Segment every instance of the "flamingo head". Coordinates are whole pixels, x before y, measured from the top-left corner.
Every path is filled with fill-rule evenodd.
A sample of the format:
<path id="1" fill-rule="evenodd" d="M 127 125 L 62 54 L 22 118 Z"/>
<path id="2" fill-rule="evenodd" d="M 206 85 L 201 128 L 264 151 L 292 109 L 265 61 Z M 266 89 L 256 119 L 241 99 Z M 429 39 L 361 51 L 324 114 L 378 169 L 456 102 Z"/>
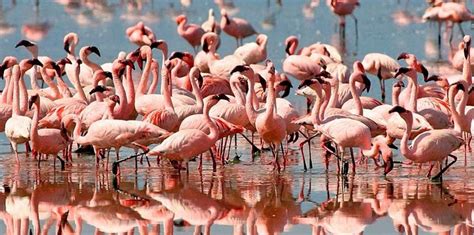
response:
<path id="1" fill-rule="evenodd" d="M 397 60 L 406 59 L 410 58 L 409 57 L 409 53 L 403 52 L 397 57 Z"/>
<path id="2" fill-rule="evenodd" d="M 288 96 L 290 92 L 290 91 L 293 86 L 290 81 L 285 79 L 285 80 L 280 81 L 278 84 L 278 86 L 280 86 L 284 87 L 284 91 L 282 95 L 281 94 L 281 98 L 284 98 Z"/>
<path id="3" fill-rule="evenodd" d="M 35 104 L 39 102 L 39 98 L 40 99 L 38 94 L 34 94 L 36 95 L 31 96 L 28 103 L 28 106 L 31 111 L 33 104 Z"/>
<path id="4" fill-rule="evenodd" d="M 173 52 L 169 58 L 170 61 L 174 59 L 179 59 L 186 63 L 189 67 L 193 67 L 194 63 L 194 59 L 193 55 L 187 52 Z"/>
<path id="5" fill-rule="evenodd" d="M 120 105 L 120 97 L 117 95 L 112 95 L 108 97 L 109 99 L 115 103 Z"/>
<path id="6" fill-rule="evenodd" d="M 364 90 L 366 90 L 368 92 L 370 91 L 371 83 L 367 76 L 366 75 L 362 73 L 359 77 L 361 78 L 363 84 L 365 85 Z"/>
<path id="7" fill-rule="evenodd" d="M 91 95 L 97 92 L 103 92 L 107 91 L 107 88 L 105 86 L 99 85 L 90 90 L 89 94 Z"/>
<path id="8" fill-rule="evenodd" d="M 5 57 L 1 65 L 0 66 L 0 76 L 3 80 L 4 72 L 5 70 L 9 68 L 18 63 L 16 58 L 12 56 L 9 56 Z"/>
<path id="9" fill-rule="evenodd" d="M 187 19 L 186 15 L 182 14 L 183 15 L 179 15 L 178 18 L 177 16 L 175 20 L 178 26 L 180 24 L 183 22 L 187 21 Z"/>
<path id="10" fill-rule="evenodd" d="M 400 106 L 396 106 L 394 107 L 388 111 L 389 114 L 393 113 L 397 113 L 399 114 L 401 118 L 405 120 L 407 124 L 410 123 L 412 124 L 413 122 L 413 116 L 412 112 Z"/>
<path id="11" fill-rule="evenodd" d="M 396 89 L 401 89 L 401 87 L 405 87 L 404 83 L 402 83 L 404 82 L 400 80 L 398 81 L 393 84 L 393 88 Z"/>
<path id="12" fill-rule="evenodd" d="M 406 67 L 401 67 L 399 68 L 395 71 L 396 73 L 394 77 L 396 78 L 403 74 L 405 74 L 411 71 L 411 69 Z"/>
<path id="13" fill-rule="evenodd" d="M 43 64 L 37 59 L 25 59 L 21 61 L 20 62 L 19 64 L 22 71 L 25 72 L 32 68 L 33 66 L 37 65 L 41 67 L 43 67 Z"/>
<path id="14" fill-rule="evenodd" d="M 291 49 L 292 47 L 297 48 L 298 46 L 299 41 L 297 37 L 293 35 L 291 35 L 285 39 L 285 47 L 286 45 L 285 52 L 289 55 L 290 55 L 294 54 L 294 50 L 292 53 Z"/>
<path id="15" fill-rule="evenodd" d="M 464 82 L 466 81 L 459 81 L 457 82 L 456 82 L 450 85 L 451 87 L 455 86 L 455 89 L 459 91 L 460 90 L 464 92 L 466 91 L 466 87 L 465 84 L 468 84 Z"/>
<path id="16" fill-rule="evenodd" d="M 155 40 L 157 41 L 153 41 L 150 45 L 150 48 L 153 49 L 155 48 L 160 50 L 164 51 L 166 50 L 167 52 L 168 47 L 166 41 L 162 40 Z M 165 55 L 167 53 L 166 51 Z"/>
<path id="17" fill-rule="evenodd" d="M 384 158 L 384 175 L 386 175 L 392 171 L 394 165 L 393 158 L 388 156 L 383 156 Z"/>
<path id="18" fill-rule="evenodd" d="M 79 41 L 78 37 L 79 36 L 75 33 L 72 32 L 65 35 L 63 41 L 64 45 L 64 49 L 69 55 L 71 52 L 71 47 L 70 49 L 71 44 L 76 45 L 77 45 Z"/>
<path id="19" fill-rule="evenodd" d="M 134 64 L 131 60 L 127 59 L 122 59 L 124 60 L 116 60 L 114 63 L 113 68 L 112 70 L 117 73 L 119 79 L 120 78 L 121 78 L 125 71 L 126 66 L 129 66 L 133 69 L 131 70 L 135 70 L 135 68 Z"/>
<path id="20" fill-rule="evenodd" d="M 44 68 L 50 68 L 54 69 L 57 75 L 57 76 L 61 76 L 62 75 L 62 71 L 60 66 L 56 63 L 53 61 L 49 61 L 44 64 Z"/>
<path id="21" fill-rule="evenodd" d="M 463 45 L 464 55 L 466 59 L 468 58 L 470 50 L 471 44 L 471 39 L 470 35 L 466 35 L 465 37 L 464 35 L 463 41 Z"/>
<path id="22" fill-rule="evenodd" d="M 86 54 L 86 55 L 90 55 L 92 53 L 96 54 L 97 56 L 101 57 L 101 54 L 99 50 L 96 46 L 89 46 L 85 48 L 86 52 L 85 50 Z"/>
<path id="23" fill-rule="evenodd" d="M 28 49 L 29 50 L 30 50 L 29 48 L 37 47 L 36 43 L 32 42 L 28 40 L 22 40 L 18 42 L 15 46 L 15 48 L 17 48 L 21 46 L 22 46 Z"/>

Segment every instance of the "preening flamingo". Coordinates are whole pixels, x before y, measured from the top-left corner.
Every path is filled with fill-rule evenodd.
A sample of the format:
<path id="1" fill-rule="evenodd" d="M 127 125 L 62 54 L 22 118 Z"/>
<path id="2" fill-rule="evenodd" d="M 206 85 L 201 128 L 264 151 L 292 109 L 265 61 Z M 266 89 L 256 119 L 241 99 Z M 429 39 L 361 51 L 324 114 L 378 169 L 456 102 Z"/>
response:
<path id="1" fill-rule="evenodd" d="M 267 42 L 268 38 L 267 35 L 263 34 L 259 34 L 257 37 L 255 42 L 247 43 L 239 47 L 234 51 L 234 55 L 241 58 L 247 65 L 252 64 L 256 64 L 265 61 L 267 58 Z"/>
<path id="2" fill-rule="evenodd" d="M 228 97 L 224 95 L 215 95 L 204 98 L 204 105 L 203 116 L 210 128 L 210 133 L 207 134 L 200 130 L 192 129 L 181 130 L 173 134 L 151 150 L 147 155 L 162 157 L 176 161 L 189 161 L 191 158 L 207 151 L 215 144 L 219 137 L 219 133 L 216 124 L 209 118 L 209 110 L 222 99 L 228 100 Z M 215 159 L 213 157 L 213 169 L 216 169 Z M 180 168 L 180 166 L 173 163 L 175 167 Z"/>
<path id="3" fill-rule="evenodd" d="M 442 163 L 448 156 L 454 159 L 447 166 L 440 170 L 438 174 L 431 178 L 432 180 L 436 180 L 440 179 L 442 175 L 450 166 L 456 162 L 457 158 L 451 153 L 461 147 L 465 143 L 460 136 L 456 135 L 452 132 L 444 130 L 433 130 L 427 131 L 419 135 L 413 140 L 412 145 L 408 146 L 408 140 L 410 136 L 413 122 L 413 116 L 412 112 L 400 106 L 396 106 L 389 111 L 391 113 L 397 112 L 406 124 L 406 129 L 400 144 L 400 151 L 406 158 L 416 163 L 437 162 Z M 431 169 L 429 175 L 431 174 Z"/>
<path id="4" fill-rule="evenodd" d="M 220 25 L 216 22 L 214 12 L 215 11 L 211 8 L 208 13 L 208 19 L 204 22 L 201 25 L 205 32 L 213 32 L 218 34 L 219 36 L 221 32 L 221 30 Z"/>

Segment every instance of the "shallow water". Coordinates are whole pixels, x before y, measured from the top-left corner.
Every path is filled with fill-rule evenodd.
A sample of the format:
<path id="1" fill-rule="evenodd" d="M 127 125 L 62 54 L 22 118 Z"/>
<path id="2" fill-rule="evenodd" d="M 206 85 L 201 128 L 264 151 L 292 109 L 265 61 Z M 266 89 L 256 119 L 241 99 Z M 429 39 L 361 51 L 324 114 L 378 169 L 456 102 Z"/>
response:
<path id="1" fill-rule="evenodd" d="M 5 223 L 0 225 L 0 233 L 5 234 L 13 227 L 23 225 L 25 234 L 32 230 L 35 212 L 30 206 L 37 205 L 44 234 L 57 234 L 56 226 L 65 210 L 69 213 L 61 226 L 63 234 L 82 228 L 82 234 L 92 234 L 96 231 L 124 233 L 132 229 L 137 235 L 139 226 L 157 234 L 171 231 L 175 234 L 191 234 L 199 230 L 204 233 L 210 229 L 211 234 L 250 234 L 254 231 L 259 233 L 310 234 L 336 233 L 393 234 L 409 230 L 421 233 L 452 231 L 472 234 L 472 214 L 474 207 L 471 153 L 465 166 L 462 152 L 455 152 L 460 159 L 446 174 L 442 183 L 432 183 L 425 178 L 427 167 L 397 166 L 385 179 L 381 169 L 376 169 L 372 161 L 366 166 L 358 166 L 356 176 L 337 178 L 334 158 L 330 160 L 327 171 L 317 140 L 312 143 L 313 168 L 304 173 L 297 144 L 290 146 L 287 168 L 277 175 L 267 163 L 271 160 L 268 151 L 252 160 L 249 146 L 239 139 L 240 162 L 234 161 L 235 151 L 230 152 L 229 164 L 213 173 L 208 155 L 204 157 L 203 173 L 197 171 L 198 162 L 189 162 L 189 175 L 183 170 L 180 175 L 167 164 L 156 165 L 156 159 L 150 159 L 151 167 L 140 163 L 136 172 L 133 161 L 121 164 L 121 176 L 117 179 L 103 166 L 96 168 L 93 155 L 74 155 L 74 162 L 62 172 L 54 168 L 52 159 L 42 162 L 40 170 L 32 157 L 22 157 L 21 166 L 16 165 L 5 136 L 0 135 L 0 177 L 5 186 L 0 196 L 0 217 Z M 365 0 L 355 14 L 359 21 L 359 38 L 356 42 L 353 19 L 347 18 L 346 40 L 341 40 L 336 29 L 337 21 L 323 1 L 313 10 L 303 8 L 309 1 L 283 1 L 281 7 L 273 1 L 257 1 L 243 0 L 234 2 L 236 15 L 248 19 L 259 31 L 269 35 L 268 53 L 279 69 L 284 55 L 283 39 L 292 34 L 299 36 L 301 46 L 317 41 L 335 44 L 345 52 L 344 61 L 348 64 L 370 52 L 382 52 L 395 57 L 402 51 L 413 53 L 430 65 L 430 71 L 444 71 L 448 54 L 447 35 L 443 35 L 442 52 L 437 51 L 437 26 L 419 22 L 426 5 L 425 1 Z M 125 28 L 141 20 L 151 27 L 158 37 L 167 41 L 171 50 L 192 50 L 188 44 L 177 35 L 173 16 L 186 12 L 191 22 L 202 22 L 207 16 L 207 8 L 219 9 L 212 1 L 195 1 L 188 7 L 181 6 L 179 1 L 144 1 L 141 9 L 124 1 L 63 5 L 56 2 L 42 2 L 34 9 L 34 1 L 19 1 L 14 5 L 8 1 L 2 2 L 0 14 L 0 59 L 10 54 L 21 58 L 30 57 L 24 49 L 15 49 L 14 45 L 22 38 L 33 37 L 39 41 L 40 52 L 56 59 L 65 56 L 62 46 L 62 38 L 67 32 L 74 31 L 80 35 L 80 45 L 97 45 L 103 57 L 96 59 L 101 63 L 110 62 L 120 50 L 128 51 L 135 49 L 124 36 Z M 235 41 L 224 34 L 219 54 L 229 54 L 235 47 Z M 379 97 L 378 82 L 373 78 L 374 86 L 369 95 Z M 305 106 L 304 100 L 295 96 L 289 97 L 299 107 Z M 462 25 L 466 33 L 471 33 L 470 22 Z M 123 158 L 132 152 L 124 149 L 120 154 Z M 458 42 L 461 37 L 456 30 L 454 41 Z"/>

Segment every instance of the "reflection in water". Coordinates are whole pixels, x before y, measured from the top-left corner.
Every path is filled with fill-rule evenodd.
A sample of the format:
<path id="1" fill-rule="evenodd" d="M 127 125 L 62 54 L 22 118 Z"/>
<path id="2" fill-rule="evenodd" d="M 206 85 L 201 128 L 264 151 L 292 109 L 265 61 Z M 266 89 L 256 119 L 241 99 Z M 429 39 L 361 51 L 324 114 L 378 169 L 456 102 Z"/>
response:
<path id="1" fill-rule="evenodd" d="M 290 233 L 306 234 L 311 231 L 315 234 L 361 234 L 365 231 L 377 229 L 382 233 L 397 233 L 416 234 L 420 232 L 466 234 L 472 234 L 472 214 L 474 207 L 474 198 L 464 191 L 465 185 L 446 180 L 443 184 L 433 184 L 423 179 L 407 179 L 394 181 L 378 178 L 337 178 L 333 175 L 314 177 L 287 172 L 281 175 L 258 173 L 250 180 L 237 179 L 243 169 L 229 168 L 217 173 L 206 171 L 201 174 L 177 175 L 172 169 L 156 169 L 151 172 L 142 172 L 144 185 L 140 187 L 138 178 L 109 178 L 108 172 L 84 173 L 80 171 L 48 175 L 42 175 L 32 172 L 26 180 L 14 180 L 25 172 L 15 169 L 16 176 L 6 181 L 0 196 L 0 218 L 4 224 L 0 229 L 6 234 L 28 234 L 30 230 L 35 234 L 79 234 L 106 233 L 129 234 L 133 231 L 138 234 L 173 234 L 180 231 L 197 234 L 270 234 Z M 393 227 L 379 226 L 379 221 L 385 224 L 393 224 Z"/>

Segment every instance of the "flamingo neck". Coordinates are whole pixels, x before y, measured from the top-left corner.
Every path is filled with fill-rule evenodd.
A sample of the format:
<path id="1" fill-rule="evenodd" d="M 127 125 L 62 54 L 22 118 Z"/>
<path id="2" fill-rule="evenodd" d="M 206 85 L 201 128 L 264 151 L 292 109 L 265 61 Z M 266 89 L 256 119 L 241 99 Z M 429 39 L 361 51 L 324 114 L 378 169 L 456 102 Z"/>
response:
<path id="1" fill-rule="evenodd" d="M 179 34 L 184 34 L 186 29 L 187 29 L 187 24 L 186 26 L 187 20 L 182 20 L 179 24 L 177 29 Z"/>
<path id="2" fill-rule="evenodd" d="M 98 70 L 99 70 L 103 69 L 97 64 L 93 62 L 89 59 L 88 55 L 85 55 L 85 50 L 81 53 L 80 54 L 80 59 L 82 60 L 83 64 L 87 66 L 91 69 L 93 73 Z"/>
<path id="3" fill-rule="evenodd" d="M 10 87 L 7 92 L 7 104 L 12 104 L 13 94 L 14 87 L 13 86 L 14 80 L 12 76 L 13 75 L 10 75 L 9 86 Z"/>
<path id="4" fill-rule="evenodd" d="M 413 116 L 410 117 L 412 118 L 403 118 L 406 124 L 406 129 L 400 142 L 400 152 L 407 158 L 411 160 L 413 160 L 413 158 L 412 151 L 409 149 L 408 144 L 409 137 L 411 133 L 412 129 L 413 121 Z M 411 112 L 410 115 L 413 115 Z"/>
<path id="5" fill-rule="evenodd" d="M 245 98 L 241 90 L 236 83 L 237 82 L 230 82 L 230 86 L 232 93 L 233 93 L 237 104 L 241 105 L 245 105 Z"/>
<path id="6" fill-rule="evenodd" d="M 73 85 L 76 90 L 76 91 L 79 95 L 80 99 L 87 103 L 88 103 L 88 101 L 86 97 L 85 93 L 82 87 L 79 77 L 80 69 L 76 67 L 72 81 Z"/>
<path id="7" fill-rule="evenodd" d="M 269 79 L 267 86 L 268 92 L 266 99 L 266 116 L 267 118 L 271 118 L 274 116 L 275 112 L 274 112 L 276 105 L 276 95 L 274 87 L 274 83 L 273 79 Z"/>
<path id="8" fill-rule="evenodd" d="M 325 111 L 321 111 L 322 101 L 322 93 L 320 90 L 316 89 L 314 89 L 317 94 L 315 97 L 315 103 L 312 109 L 311 110 L 311 120 L 314 126 L 317 126 L 321 124 L 321 120 L 320 113 Z"/>
<path id="9" fill-rule="evenodd" d="M 141 95 L 145 94 L 148 83 L 149 76 L 151 67 L 152 59 L 152 57 L 150 53 L 147 53 L 146 59 L 146 63 L 141 76 L 137 91 L 137 95 Z"/>
<path id="10" fill-rule="evenodd" d="M 363 115 L 362 103 L 361 102 L 360 97 L 357 91 L 356 92 L 355 81 L 355 76 L 358 76 L 358 74 L 356 75 L 352 74 L 350 78 L 350 91 L 355 103 L 355 108 L 356 112 L 355 114 L 359 115 Z"/>
<path id="11" fill-rule="evenodd" d="M 455 126 L 454 128 L 455 130 L 460 132 L 462 131 L 461 126 L 461 122 L 466 118 L 465 116 L 465 112 L 459 112 L 460 107 L 459 106 L 462 106 L 463 101 L 465 104 L 467 96 L 466 92 L 463 92 L 463 96 L 461 102 L 459 103 L 457 108 L 456 107 L 455 102 L 455 98 L 456 94 L 455 91 L 456 87 L 455 86 L 451 86 L 448 91 L 448 101 L 451 108 L 453 121 Z"/>
<path id="12" fill-rule="evenodd" d="M 33 114 L 31 127 L 30 134 L 30 138 L 33 145 L 32 147 L 34 148 L 34 144 L 38 142 L 39 141 L 38 130 L 38 126 L 40 107 L 40 100 L 38 100 L 38 101 L 34 103 L 35 109 Z M 40 97 L 37 98 L 40 99 Z"/>
<path id="13" fill-rule="evenodd" d="M 19 89 L 19 80 L 20 76 L 17 69 L 14 70 L 14 73 L 12 73 L 13 85 L 13 100 L 12 107 L 13 115 L 20 115 L 19 98 L 20 98 Z"/>
<path id="14" fill-rule="evenodd" d="M 174 108 L 171 97 L 171 91 L 170 93 L 171 87 L 171 81 L 169 73 L 168 73 L 164 76 L 166 77 L 162 77 L 162 85 L 161 83 L 162 89 L 161 87 L 163 97 L 164 97 L 165 108 L 172 110 L 174 110 Z"/>
<path id="15" fill-rule="evenodd" d="M 132 112 L 133 108 L 134 110 L 135 98 L 135 89 L 133 80 L 132 71 L 131 67 L 127 67 L 126 70 L 126 77 L 125 75 L 126 83 L 123 85 L 127 85 L 125 87 L 126 98 L 127 102 L 126 103 L 127 109 L 127 113 Z"/>
<path id="16" fill-rule="evenodd" d="M 417 112 L 417 98 L 418 86 L 416 77 L 409 76 L 409 80 L 408 78 L 409 83 L 407 89 L 410 87 L 410 98 L 409 103 L 407 109 L 413 112 Z"/>
<path id="17" fill-rule="evenodd" d="M 66 57 L 71 61 L 75 61 L 76 59 L 76 55 L 75 50 L 77 45 L 76 44 L 73 39 L 72 41 L 69 45 L 69 49 L 70 53 L 69 54 L 68 52 Z"/>
<path id="18" fill-rule="evenodd" d="M 20 113 L 21 115 L 25 115 L 27 111 L 28 107 L 28 97 L 27 88 L 25 82 L 23 78 L 24 74 L 21 72 L 20 74 L 19 87 L 20 101 L 19 99 L 20 105 Z"/>
<path id="19" fill-rule="evenodd" d="M 47 69 L 43 68 L 41 69 L 40 70 L 41 76 L 42 76 L 44 81 L 51 89 L 52 93 L 48 98 L 52 99 L 50 100 L 55 100 L 61 98 L 61 95 L 57 86 L 52 80 L 46 73 L 45 70 Z"/>
<path id="20" fill-rule="evenodd" d="M 197 107 L 201 110 L 203 110 L 204 104 L 203 105 L 203 100 L 201 92 L 195 80 L 193 74 L 192 76 L 191 71 L 188 75 L 188 78 L 192 88 L 192 92 L 196 99 L 196 103 Z"/>
<path id="21" fill-rule="evenodd" d="M 332 94 L 331 90 L 321 90 L 325 92 L 323 93 L 321 92 L 320 100 L 321 99 L 322 99 L 321 104 L 320 111 L 317 112 L 320 120 L 324 120 L 325 116 L 326 109 L 329 108 L 330 98 L 331 96 L 332 98 Z M 314 105 L 316 105 L 315 103 Z"/>
<path id="22" fill-rule="evenodd" d="M 246 100 L 245 104 L 246 112 L 250 121 L 251 121 L 252 125 L 254 125 L 258 114 L 254 106 L 253 105 L 253 101 L 255 92 L 254 87 L 254 82 L 253 80 L 249 78 L 248 81 L 248 91 L 246 96 Z"/>
<path id="23" fill-rule="evenodd" d="M 396 90 L 392 90 L 392 106 L 398 106 L 399 104 L 399 99 L 400 91 L 402 90 L 398 89 Z"/>
<path id="24" fill-rule="evenodd" d="M 467 58 L 465 57 L 463 61 L 463 66 L 462 75 L 464 79 L 468 84 L 468 88 L 472 83 L 472 76 L 470 60 L 470 49 L 469 47 Z"/>
<path id="25" fill-rule="evenodd" d="M 73 133 L 73 137 L 75 142 L 82 145 L 83 144 L 87 144 L 86 137 L 82 136 L 81 135 L 82 124 L 80 120 L 77 116 L 73 116 L 75 117 L 73 118 L 76 125 L 75 126 Z"/>
<path id="26" fill-rule="evenodd" d="M 337 99 L 339 87 L 339 81 L 338 79 L 334 79 L 334 85 L 331 86 L 331 92 L 329 101 L 328 106 L 328 108 L 336 108 L 337 104 Z"/>
<path id="27" fill-rule="evenodd" d="M 10 83 L 9 85 L 11 77 L 12 76 L 6 76 L 4 77 L 5 79 L 5 85 L 1 95 L 1 102 L 2 104 L 6 104 L 7 102 L 8 96 L 8 92 L 10 88 Z"/>
<path id="28" fill-rule="evenodd" d="M 152 81 L 149 88 L 147 92 L 147 94 L 155 94 L 157 89 L 159 78 L 159 66 L 157 66 L 156 69 L 153 69 L 152 74 Z"/>
<path id="29" fill-rule="evenodd" d="M 294 55 L 297 49 L 299 42 L 296 40 L 290 44 L 289 50 L 290 54 L 288 55 Z"/>
<path id="30" fill-rule="evenodd" d="M 38 72 L 36 65 L 35 65 L 31 68 L 32 70 L 32 71 L 30 75 L 30 80 L 31 88 L 36 91 L 40 90 L 41 89 L 37 82 L 37 70 Z"/>
<path id="31" fill-rule="evenodd" d="M 116 94 L 118 95 L 120 100 L 120 104 L 119 105 L 114 107 L 114 113 L 113 111 L 114 116 L 120 119 L 124 117 L 124 112 L 126 108 L 127 104 L 127 98 L 126 96 L 124 87 L 120 79 L 116 73 L 114 73 L 113 76 L 114 77 L 113 80 L 114 86 L 116 90 Z"/>
<path id="32" fill-rule="evenodd" d="M 219 137 L 219 133 L 218 129 L 216 125 L 211 119 L 209 115 L 209 110 L 211 109 L 211 105 L 207 104 L 204 106 L 203 115 L 205 120 L 208 126 L 209 126 L 210 132 L 208 135 L 208 137 L 211 141 L 213 144 Z"/>

